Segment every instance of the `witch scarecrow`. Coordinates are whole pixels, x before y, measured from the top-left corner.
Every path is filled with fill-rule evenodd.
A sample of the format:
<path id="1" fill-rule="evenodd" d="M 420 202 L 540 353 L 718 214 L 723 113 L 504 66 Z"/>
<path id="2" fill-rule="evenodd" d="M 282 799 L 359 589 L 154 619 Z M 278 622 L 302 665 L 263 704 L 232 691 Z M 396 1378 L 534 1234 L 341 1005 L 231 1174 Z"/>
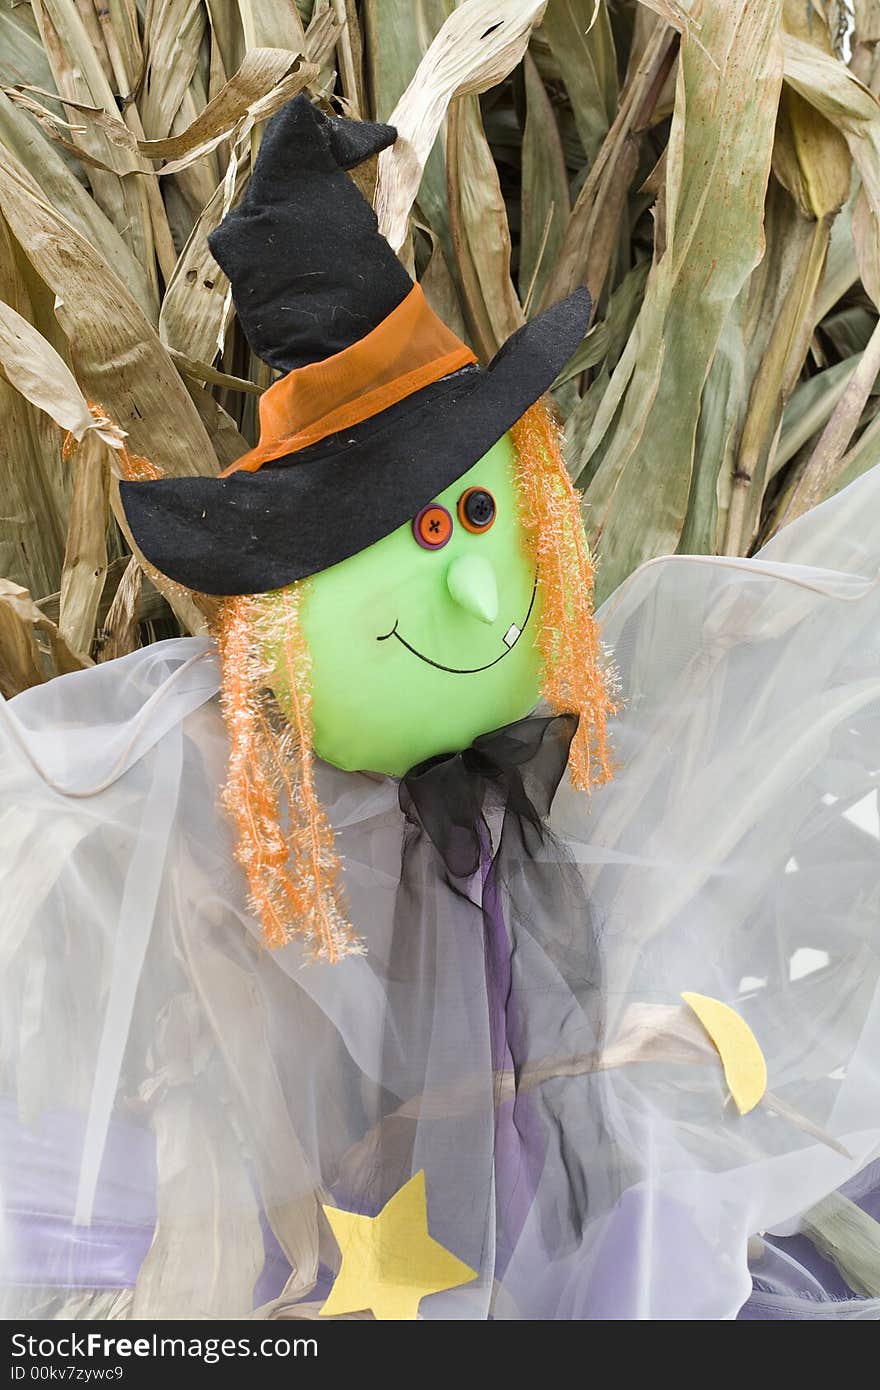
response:
<path id="1" fill-rule="evenodd" d="M 222 596 L 215 638 L 175 639 L 25 693 L 0 709 L 2 817 L 2 1295 L 7 1316 L 550 1319 L 869 1316 L 875 1161 L 880 1151 L 877 912 L 880 655 L 877 648 L 880 476 L 870 475 L 784 532 L 752 562 L 678 556 L 643 567 L 604 606 L 602 645 L 591 605 L 593 568 L 555 425 L 542 398 L 586 332 L 590 298 L 583 289 L 522 327 L 485 368 L 436 315 L 378 231 L 374 213 L 347 172 L 394 141 L 392 128 L 331 118 L 299 96 L 269 124 L 247 193 L 210 239 L 252 350 L 282 374 L 260 399 L 260 443 L 218 478 L 161 478 L 137 470 L 120 491 L 133 538 L 148 562 L 188 590 Z M 827 1235 L 841 1213 L 860 1230 L 858 1260 Z"/>

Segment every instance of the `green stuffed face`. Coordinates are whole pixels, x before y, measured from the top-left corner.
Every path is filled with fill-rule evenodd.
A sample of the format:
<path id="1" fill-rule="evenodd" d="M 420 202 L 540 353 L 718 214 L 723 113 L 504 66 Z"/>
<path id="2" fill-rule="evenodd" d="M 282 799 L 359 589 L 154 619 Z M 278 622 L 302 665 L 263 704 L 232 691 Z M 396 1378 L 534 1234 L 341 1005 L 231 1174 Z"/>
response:
<path id="1" fill-rule="evenodd" d="M 365 770 L 400 776 L 425 758 L 466 748 L 476 737 L 528 714 L 539 698 L 540 661 L 535 644 L 539 605 L 534 563 L 527 557 L 514 482 L 515 451 L 506 435 L 471 469 L 420 513 L 421 522 L 407 523 L 367 549 L 312 577 L 300 618 L 310 653 L 314 750 L 321 758 L 346 770 Z M 477 490 L 467 507 L 460 500 L 471 490 Z"/>

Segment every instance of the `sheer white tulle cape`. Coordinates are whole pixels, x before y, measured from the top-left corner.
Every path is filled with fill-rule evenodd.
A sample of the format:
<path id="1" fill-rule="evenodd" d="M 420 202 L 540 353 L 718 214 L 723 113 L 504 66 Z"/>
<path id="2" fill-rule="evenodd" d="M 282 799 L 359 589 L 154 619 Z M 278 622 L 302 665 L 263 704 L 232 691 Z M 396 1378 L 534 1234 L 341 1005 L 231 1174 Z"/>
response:
<path id="1" fill-rule="evenodd" d="M 617 777 L 589 800 L 562 786 L 552 826 L 580 868 L 587 894 L 600 951 L 605 1020 L 601 1056 L 572 1009 L 560 1018 L 557 1046 L 520 1085 L 557 1088 L 558 1107 L 588 1175 L 587 1219 L 577 1243 L 548 1248 L 548 1220 L 568 1202 L 558 1164 L 540 1173 L 500 1275 L 492 1239 L 497 1109 L 508 1081 L 491 1073 L 481 936 L 458 922 L 445 923 L 390 1031 L 386 969 L 402 848 L 396 782 L 322 769 L 322 790 L 343 850 L 352 914 L 369 952 L 335 967 L 303 965 L 296 947 L 266 953 L 247 910 L 218 796 L 226 763 L 215 653 L 206 639 L 165 642 L 0 703 L 0 1035 L 4 1217 L 0 1254 L 6 1313 L 39 1316 L 313 1316 L 338 1259 L 318 1206 L 383 1162 L 392 1188 L 424 1166 L 432 1234 L 480 1272 L 474 1283 L 423 1301 L 424 1318 L 733 1318 L 752 1291 L 747 1252 L 774 1316 L 880 1317 L 880 1301 L 846 1297 L 762 1232 L 794 1233 L 802 1214 L 861 1172 L 880 1154 L 880 469 L 781 533 L 754 561 L 675 557 L 646 564 L 609 600 L 600 616 L 620 674 L 623 707 L 614 729 Z M 689 989 L 731 1003 L 751 1027 L 767 1059 L 769 1098 L 742 1117 L 730 1101 L 718 1059 L 679 999 Z M 131 1280 L 120 1269 L 141 1240 Z M 406 1145 L 396 1149 L 395 1123 L 407 1126 Z M 552 967 L 535 958 L 536 982 Z"/>

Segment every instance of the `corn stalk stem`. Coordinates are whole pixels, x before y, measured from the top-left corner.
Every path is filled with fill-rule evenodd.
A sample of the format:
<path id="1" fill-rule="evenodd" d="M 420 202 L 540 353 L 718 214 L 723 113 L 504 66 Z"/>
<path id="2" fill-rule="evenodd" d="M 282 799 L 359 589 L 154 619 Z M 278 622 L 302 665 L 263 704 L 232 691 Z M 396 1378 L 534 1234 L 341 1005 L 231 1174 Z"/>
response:
<path id="1" fill-rule="evenodd" d="M 794 385 L 808 348 L 813 323 L 812 308 L 825 267 L 831 226 L 831 218 L 822 218 L 816 221 L 813 233 L 771 333 L 763 358 L 754 378 L 745 421 L 734 467 L 731 493 L 722 551 L 723 555 L 736 556 L 747 553 L 756 526 L 756 514 L 759 510 L 753 495 L 756 482 L 763 492 L 773 451 L 777 444 L 782 408 Z"/>
<path id="2" fill-rule="evenodd" d="M 846 449 L 858 424 L 880 370 L 880 322 L 879 320 L 841 398 L 803 470 L 781 518 L 782 525 L 794 520 L 826 497 L 844 468 Z"/>

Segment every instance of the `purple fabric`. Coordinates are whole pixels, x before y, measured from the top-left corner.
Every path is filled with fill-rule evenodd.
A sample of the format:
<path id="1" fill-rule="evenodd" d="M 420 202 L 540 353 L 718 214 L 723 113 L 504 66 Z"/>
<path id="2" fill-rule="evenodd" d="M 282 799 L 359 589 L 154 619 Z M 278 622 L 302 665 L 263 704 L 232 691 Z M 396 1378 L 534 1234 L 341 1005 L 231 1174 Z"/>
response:
<path id="1" fill-rule="evenodd" d="M 120 1289 L 133 1287 L 152 1242 L 156 1221 L 156 1181 L 155 1138 L 150 1130 L 116 1120 L 110 1127 L 96 1197 L 94 1222 L 88 1227 L 77 1227 L 72 1222 L 84 1126 L 82 1117 L 67 1109 L 44 1113 L 32 1129 L 18 1122 L 12 1102 L 0 1100 L 0 1189 L 3 1195 L 5 1235 L 9 1245 L 8 1282 L 14 1285 L 65 1288 Z M 260 1214 L 267 1257 L 253 1294 L 255 1307 L 278 1296 L 292 1270 L 265 1218 Z"/>
<path id="2" fill-rule="evenodd" d="M 45 1110 L 30 1127 L 19 1121 L 13 1101 L 0 1099 L 0 1181 L 8 1209 L 42 1212 L 72 1219 L 75 1201 L 84 1128 L 83 1115 L 69 1109 Z M 147 1224 L 152 1230 L 156 1219 L 156 1181 L 155 1138 L 149 1128 L 115 1120 L 109 1130 L 95 1201 L 94 1216 L 96 1223 Z"/>
<path id="3" fill-rule="evenodd" d="M 60 1288 L 122 1289 L 133 1287 L 153 1239 L 153 1226 L 129 1226 L 95 1223 L 88 1227 L 75 1227 L 69 1220 L 51 1215 L 11 1211 L 7 1213 L 6 1231 L 13 1257 L 9 1282 L 17 1286 L 38 1286 Z"/>
<path id="4" fill-rule="evenodd" d="M 32 1128 L 20 1123 L 10 1100 L 0 1102 L 0 1179 L 11 1258 L 7 1265 L 10 1284 L 55 1287 L 131 1288 L 151 1243 L 156 1220 L 155 1140 L 150 1130 L 116 1120 L 110 1127 L 97 1192 L 93 1222 L 89 1227 L 74 1227 L 73 1215 L 84 1126 L 83 1117 L 70 1110 L 45 1111 Z"/>
<path id="5" fill-rule="evenodd" d="M 497 1222 L 495 1276 L 501 1278 L 521 1233 L 533 1201 L 543 1163 L 544 1145 L 542 1129 L 533 1104 L 528 1097 L 518 1095 L 496 1107 L 495 1150 L 495 1174 Z M 509 937 L 504 919 L 495 862 L 492 858 L 487 827 L 480 823 L 482 897 L 485 943 L 490 1042 L 494 1071 L 517 1075 L 523 1062 L 521 1028 L 518 1003 L 513 987 Z"/>
<path id="6" fill-rule="evenodd" d="M 715 1320 L 725 1316 L 725 1309 L 712 1303 L 719 1282 L 711 1276 L 717 1256 L 692 1224 L 687 1209 L 663 1194 L 639 1187 L 628 1189 L 619 1200 L 606 1225 L 593 1278 L 583 1293 L 583 1301 L 570 1309 L 569 1317 L 582 1320 L 619 1320 L 619 1309 L 638 1307 L 638 1288 L 648 1278 L 655 1282 L 651 1301 L 655 1319 L 684 1320 Z M 706 1270 L 704 1304 L 694 1307 L 692 1294 L 684 1296 L 682 1290 L 701 1286 L 693 1271 Z M 687 1279 L 678 1277 L 687 1268 Z"/>

